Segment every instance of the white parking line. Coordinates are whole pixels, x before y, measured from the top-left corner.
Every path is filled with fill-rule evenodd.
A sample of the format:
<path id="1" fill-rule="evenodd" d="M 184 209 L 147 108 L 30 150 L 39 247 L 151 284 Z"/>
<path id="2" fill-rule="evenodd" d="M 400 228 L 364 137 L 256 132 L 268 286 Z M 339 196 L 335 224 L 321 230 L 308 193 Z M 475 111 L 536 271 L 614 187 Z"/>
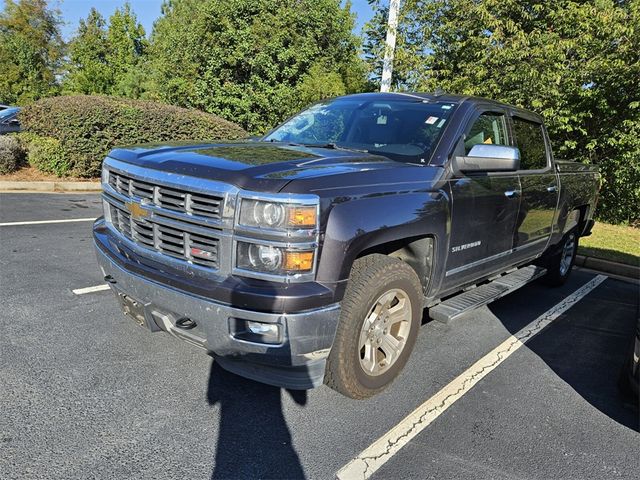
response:
<path id="1" fill-rule="evenodd" d="M 475 363 L 463 373 L 425 402 L 389 431 L 337 472 L 336 477 L 341 480 L 367 479 L 388 461 L 401 449 L 472 388 L 476 384 L 516 351 L 599 285 L 608 278 L 603 275 L 598 275 L 546 312 L 506 340 Z"/>
<path id="2" fill-rule="evenodd" d="M 87 222 L 96 220 L 96 216 L 91 218 L 66 219 L 60 220 L 52 220 L 32 221 L 16 222 L 12 222 L 0 223 L 0 227 L 3 226 L 14 226 L 27 225 L 50 224 L 64 223 L 81 222 Z"/>
<path id="3" fill-rule="evenodd" d="M 108 290 L 110 288 L 108 285 L 104 284 L 103 285 L 99 285 L 90 287 L 86 287 L 72 290 L 73 294 L 79 295 L 96 292 Z"/>

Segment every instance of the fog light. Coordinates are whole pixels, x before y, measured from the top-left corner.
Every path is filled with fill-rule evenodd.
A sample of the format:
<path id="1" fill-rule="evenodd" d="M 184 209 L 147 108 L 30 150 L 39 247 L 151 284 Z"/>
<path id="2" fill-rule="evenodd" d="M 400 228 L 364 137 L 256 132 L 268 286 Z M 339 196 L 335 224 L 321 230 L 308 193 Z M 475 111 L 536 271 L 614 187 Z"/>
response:
<path id="1" fill-rule="evenodd" d="M 255 343 L 268 344 L 272 345 L 281 343 L 281 332 L 279 324 L 271 323 L 266 323 L 235 318 L 230 318 L 230 324 L 231 332 L 234 338 Z"/>
<path id="2" fill-rule="evenodd" d="M 248 321 L 247 326 L 248 331 L 255 334 L 265 336 L 270 336 L 277 339 L 278 335 L 278 324 L 270 324 Z"/>

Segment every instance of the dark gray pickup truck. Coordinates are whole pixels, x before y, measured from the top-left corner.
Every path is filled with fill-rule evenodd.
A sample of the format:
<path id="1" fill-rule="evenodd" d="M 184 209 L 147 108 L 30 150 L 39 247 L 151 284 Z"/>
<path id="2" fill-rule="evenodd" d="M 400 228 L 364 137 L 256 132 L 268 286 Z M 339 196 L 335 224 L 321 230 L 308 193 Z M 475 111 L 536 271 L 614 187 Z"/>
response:
<path id="1" fill-rule="evenodd" d="M 447 322 L 508 293 L 538 277 L 556 286 L 568 278 L 574 261 L 579 237 L 590 234 L 600 178 L 594 167 L 554 160 L 542 118 L 530 112 L 484 99 L 444 95 L 371 93 L 346 96 L 317 103 L 259 139 L 244 142 L 145 145 L 113 150 L 103 165 L 104 215 L 93 226 L 99 264 L 126 314 L 152 331 L 164 331 L 210 352 L 222 367 L 246 377 L 287 388 L 304 389 L 324 383 L 352 398 L 364 398 L 382 390 L 399 374 L 411 352 L 425 311 L 436 320 Z"/>

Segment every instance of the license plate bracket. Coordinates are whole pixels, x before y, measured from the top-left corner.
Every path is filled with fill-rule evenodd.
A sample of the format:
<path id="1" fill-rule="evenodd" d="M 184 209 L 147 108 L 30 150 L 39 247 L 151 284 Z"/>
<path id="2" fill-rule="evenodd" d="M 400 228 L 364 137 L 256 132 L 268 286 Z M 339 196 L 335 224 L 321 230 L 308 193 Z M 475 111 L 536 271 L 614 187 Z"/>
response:
<path id="1" fill-rule="evenodd" d="M 123 313 L 141 327 L 148 327 L 148 324 L 145 313 L 145 307 L 143 303 L 121 292 L 117 292 L 117 297 L 121 306 Z"/>

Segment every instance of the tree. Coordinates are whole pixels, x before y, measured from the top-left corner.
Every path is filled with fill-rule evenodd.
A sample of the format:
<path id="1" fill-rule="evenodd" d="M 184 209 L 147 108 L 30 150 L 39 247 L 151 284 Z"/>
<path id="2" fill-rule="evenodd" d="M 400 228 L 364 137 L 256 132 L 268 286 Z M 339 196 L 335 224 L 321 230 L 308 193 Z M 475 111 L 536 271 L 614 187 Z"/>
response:
<path id="1" fill-rule="evenodd" d="M 580 2 L 572 0 L 406 0 L 403 4 L 400 19 L 398 54 L 401 60 L 395 65 L 394 80 L 395 88 L 430 91 L 440 88 L 453 93 L 485 96 L 537 111 L 545 117 L 557 157 L 599 164 L 605 177 L 598 214 L 603 220 L 636 223 L 640 222 L 640 147 L 637 134 L 640 128 L 640 2 L 636 0 L 596 0 Z M 365 49 L 374 72 L 379 72 L 378 57 L 382 19 L 379 13 L 368 26 L 365 33 Z"/>
<path id="2" fill-rule="evenodd" d="M 413 0 L 401 0 L 398 20 L 396 44 L 393 66 L 392 85 L 396 90 L 412 88 L 418 75 L 422 72 L 422 65 L 428 54 L 428 39 L 426 39 L 420 12 L 423 2 L 417 2 Z M 385 51 L 385 43 L 389 10 L 387 0 L 367 0 L 374 13 L 372 18 L 365 26 L 363 30 L 363 44 L 364 56 L 371 73 L 371 79 L 379 89 Z"/>
<path id="3" fill-rule="evenodd" d="M 109 47 L 107 37 L 106 23 L 104 17 L 93 7 L 86 20 L 81 18 L 76 36 L 71 41 L 69 47 L 69 58 L 68 71 L 63 86 L 65 91 L 87 94 L 106 94 L 111 91 L 114 80 L 114 74 L 107 61 Z"/>
<path id="4" fill-rule="evenodd" d="M 5 0 L 4 10 L 0 14 L 0 86 L 0 102 L 22 104 L 55 93 L 57 89 L 56 77 L 63 54 L 64 45 L 59 31 L 60 21 L 60 11 L 48 9 L 46 0 Z"/>
<path id="5" fill-rule="evenodd" d="M 106 56 L 106 60 L 114 76 L 114 84 L 110 93 L 136 97 L 141 93 L 137 88 L 137 80 L 132 83 L 132 79 L 139 78 L 136 74 L 145 55 L 148 45 L 144 29 L 137 21 L 136 15 L 132 10 L 129 3 L 125 3 L 123 9 L 116 9 L 114 13 L 110 18 L 107 32 L 108 52 Z"/>
<path id="6" fill-rule="evenodd" d="M 297 94 L 301 105 L 307 105 L 322 99 L 343 95 L 346 93 L 346 87 L 341 75 L 334 71 L 329 70 L 320 64 L 314 64 L 302 78 L 297 87 Z"/>
<path id="7" fill-rule="evenodd" d="M 237 122 L 254 133 L 264 132 L 307 102 L 323 96 L 366 89 L 365 66 L 358 56 L 359 41 L 352 33 L 354 21 L 348 4 L 342 8 L 340 0 L 300 0 L 293 2 L 285 0 L 171 0 L 165 3 L 162 16 L 154 26 L 151 45 L 155 91 L 162 100 L 179 105 L 199 108 Z"/>
<path id="8" fill-rule="evenodd" d="M 64 90 L 69 93 L 100 94 L 108 94 L 136 98 L 141 97 L 145 89 L 145 80 L 141 73 L 148 44 L 143 27 L 137 21 L 136 17 L 129 4 L 125 3 L 124 7 L 115 10 L 108 23 L 96 9 L 92 8 L 86 20 L 81 18 L 77 34 L 70 43 L 68 73 L 64 82 Z"/>

